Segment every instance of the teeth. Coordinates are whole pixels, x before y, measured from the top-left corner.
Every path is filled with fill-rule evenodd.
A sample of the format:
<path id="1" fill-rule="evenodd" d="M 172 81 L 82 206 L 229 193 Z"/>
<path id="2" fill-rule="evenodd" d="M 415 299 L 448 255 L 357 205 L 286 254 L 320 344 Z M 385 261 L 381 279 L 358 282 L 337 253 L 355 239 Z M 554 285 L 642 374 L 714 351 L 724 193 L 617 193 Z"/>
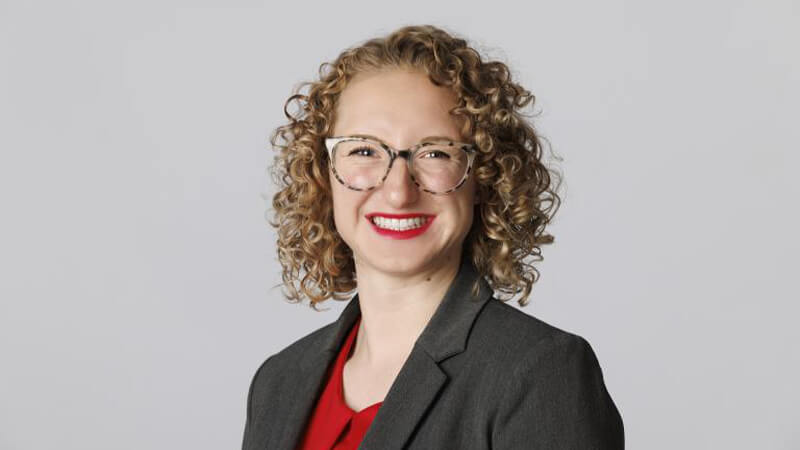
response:
<path id="1" fill-rule="evenodd" d="M 378 216 L 374 216 L 371 221 L 379 227 L 392 230 L 401 231 L 418 228 L 426 223 L 427 219 L 423 217 L 418 217 L 406 219 L 391 219 Z"/>

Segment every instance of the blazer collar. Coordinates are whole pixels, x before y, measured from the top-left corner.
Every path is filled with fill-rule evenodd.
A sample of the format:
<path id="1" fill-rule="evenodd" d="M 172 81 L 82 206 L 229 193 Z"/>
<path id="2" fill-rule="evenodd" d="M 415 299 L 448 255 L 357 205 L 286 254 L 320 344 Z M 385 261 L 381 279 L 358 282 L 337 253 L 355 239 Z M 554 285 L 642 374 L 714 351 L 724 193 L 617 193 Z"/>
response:
<path id="1" fill-rule="evenodd" d="M 447 380 L 447 376 L 438 365 L 445 359 L 464 351 L 473 324 L 481 309 L 492 296 L 493 290 L 465 256 L 461 262 L 457 275 L 431 318 L 416 342 L 409 356 L 392 385 L 359 448 L 363 450 L 403 448 L 423 414 Z M 351 299 L 335 322 L 320 334 L 315 348 L 305 354 L 299 362 L 300 372 L 293 379 L 293 394 L 289 397 L 293 403 L 285 406 L 287 412 L 281 434 L 270 448 L 285 449 L 294 449 L 299 443 L 310 415 L 327 378 L 328 372 L 349 331 L 361 314 L 357 295 Z M 477 295 L 473 294 L 472 289 L 477 280 L 479 289 Z"/>
<path id="2" fill-rule="evenodd" d="M 464 351 L 471 326 L 480 310 L 493 293 L 490 286 L 478 273 L 468 258 L 463 258 L 457 274 L 439 306 L 419 337 L 416 343 L 437 363 L 448 357 Z M 335 323 L 334 330 L 324 342 L 323 351 L 338 353 L 349 331 L 361 314 L 358 295 L 355 295 L 346 306 Z M 477 295 L 472 294 L 473 284 L 478 281 L 479 291 Z M 309 361 L 313 362 L 316 358 L 309 358 Z"/>

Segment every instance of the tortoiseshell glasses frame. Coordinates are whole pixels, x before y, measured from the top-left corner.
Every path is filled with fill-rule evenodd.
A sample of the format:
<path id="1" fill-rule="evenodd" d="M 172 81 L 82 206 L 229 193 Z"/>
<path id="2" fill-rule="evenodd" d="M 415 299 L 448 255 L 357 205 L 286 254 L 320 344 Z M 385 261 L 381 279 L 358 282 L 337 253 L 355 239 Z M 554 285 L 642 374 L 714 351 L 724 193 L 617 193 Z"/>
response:
<path id="1" fill-rule="evenodd" d="M 411 179 L 422 191 L 437 195 L 445 195 L 455 191 L 461 187 L 468 178 L 471 171 L 476 153 L 476 147 L 472 144 L 443 139 L 425 140 L 407 149 L 396 149 L 377 138 L 360 136 L 334 136 L 325 138 L 324 142 L 327 149 L 332 171 L 337 181 L 349 189 L 357 191 L 367 191 L 372 190 L 381 185 L 387 177 L 397 157 L 406 159 Z M 373 186 L 362 188 L 352 186 L 342 179 L 335 166 L 334 159 L 334 151 L 337 145 L 346 141 L 352 141 L 365 142 L 383 150 L 388 157 L 389 162 L 383 175 Z M 467 166 L 462 177 L 453 187 L 440 192 L 432 190 L 420 184 L 415 174 L 413 160 L 418 151 L 432 145 L 454 147 L 466 153 Z"/>

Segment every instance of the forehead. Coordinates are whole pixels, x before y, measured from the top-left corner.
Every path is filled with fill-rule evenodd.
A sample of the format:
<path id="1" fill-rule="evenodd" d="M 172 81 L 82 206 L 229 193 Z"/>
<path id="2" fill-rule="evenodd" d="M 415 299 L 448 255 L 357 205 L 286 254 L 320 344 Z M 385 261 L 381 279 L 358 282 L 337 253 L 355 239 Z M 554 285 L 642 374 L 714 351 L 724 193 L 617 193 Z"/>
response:
<path id="1" fill-rule="evenodd" d="M 391 144 L 400 145 L 409 145 L 427 136 L 448 136 L 457 141 L 461 138 L 459 120 L 448 112 L 456 105 L 456 96 L 450 89 L 434 85 L 424 73 L 397 69 L 395 70 L 358 74 L 351 80 L 340 96 L 336 106 L 336 114 L 333 135 L 363 134 L 376 136 Z"/>

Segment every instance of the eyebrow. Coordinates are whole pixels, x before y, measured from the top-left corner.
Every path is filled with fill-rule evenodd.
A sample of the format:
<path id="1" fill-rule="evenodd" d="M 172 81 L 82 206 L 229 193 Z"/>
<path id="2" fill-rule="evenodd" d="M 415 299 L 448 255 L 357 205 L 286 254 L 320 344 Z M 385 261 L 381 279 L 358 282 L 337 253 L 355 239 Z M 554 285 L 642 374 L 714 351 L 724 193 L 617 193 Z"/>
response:
<path id="1" fill-rule="evenodd" d="M 436 141 L 442 140 L 445 141 L 460 142 L 459 140 L 448 136 L 432 135 L 434 136 L 427 136 L 421 139 L 419 142 Z M 384 140 L 375 136 L 367 134 L 351 134 L 350 137 L 354 137 L 365 138 L 375 140 L 383 143 L 387 143 Z"/>

